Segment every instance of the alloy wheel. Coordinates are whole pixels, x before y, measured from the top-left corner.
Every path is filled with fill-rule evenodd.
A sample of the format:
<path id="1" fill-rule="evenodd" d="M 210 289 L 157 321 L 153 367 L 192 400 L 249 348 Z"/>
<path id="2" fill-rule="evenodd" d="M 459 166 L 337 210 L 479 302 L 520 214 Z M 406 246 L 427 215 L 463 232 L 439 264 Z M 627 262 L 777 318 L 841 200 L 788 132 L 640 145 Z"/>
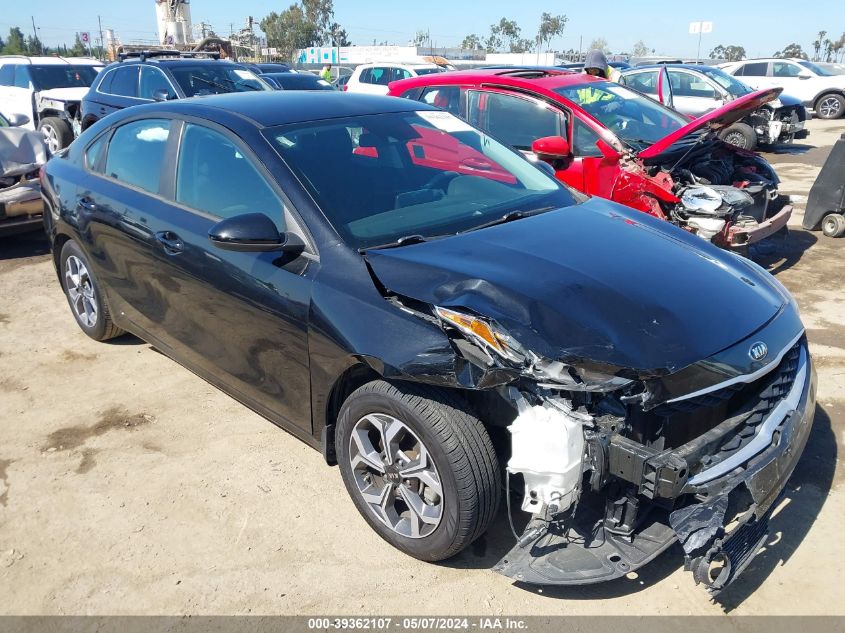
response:
<path id="1" fill-rule="evenodd" d="M 50 125 L 45 125 L 41 127 L 41 131 L 50 154 L 54 154 L 60 150 L 60 143 L 57 131 Z"/>
<path id="2" fill-rule="evenodd" d="M 98 311 L 94 287 L 89 273 L 84 263 L 78 257 L 71 255 L 66 259 L 65 272 L 65 282 L 68 295 L 72 307 L 79 321 L 88 328 L 92 328 L 97 324 Z"/>
<path id="3" fill-rule="evenodd" d="M 840 100 L 837 98 L 832 96 L 824 99 L 819 103 L 818 111 L 821 117 L 830 119 L 838 116 L 841 106 Z"/>
<path id="4" fill-rule="evenodd" d="M 422 538 L 428 536 L 437 528 L 443 515 L 443 495 L 441 481 L 435 464 L 429 452 L 418 436 L 403 422 L 387 414 L 373 413 L 361 418 L 355 425 L 350 436 L 349 457 L 352 473 L 359 492 L 374 517 L 399 535 L 411 538 Z"/>

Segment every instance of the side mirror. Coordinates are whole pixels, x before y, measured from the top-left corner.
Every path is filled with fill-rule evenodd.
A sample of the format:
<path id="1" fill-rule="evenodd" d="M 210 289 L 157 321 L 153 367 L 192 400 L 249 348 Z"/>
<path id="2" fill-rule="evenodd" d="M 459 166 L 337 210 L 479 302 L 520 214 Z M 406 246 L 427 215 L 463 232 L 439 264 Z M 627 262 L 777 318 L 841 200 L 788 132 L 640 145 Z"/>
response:
<path id="1" fill-rule="evenodd" d="M 531 148 L 533 153 L 541 160 L 546 161 L 552 161 L 566 159 L 570 158 L 571 149 L 567 140 L 559 136 L 549 136 L 540 138 L 533 141 Z"/>
<path id="2" fill-rule="evenodd" d="M 20 127 L 25 125 L 29 123 L 30 119 L 26 115 L 18 113 L 14 113 L 16 114 L 11 114 L 8 118 L 9 123 L 11 127 Z"/>
<path id="3" fill-rule="evenodd" d="M 801 80 L 807 80 L 812 78 L 811 74 L 807 72 L 800 72 L 797 77 Z"/>
<path id="4" fill-rule="evenodd" d="M 154 91 L 153 96 L 153 100 L 157 102 L 162 102 L 167 101 L 171 99 L 171 95 L 169 91 L 165 89 L 159 89 Z"/>
<path id="5" fill-rule="evenodd" d="M 278 251 L 299 255 L 304 249 L 304 244 L 300 238 L 292 233 L 280 233 L 275 224 L 268 216 L 260 213 L 252 213 L 237 216 L 223 220 L 212 227 L 208 234 L 209 239 L 216 247 L 226 250 L 244 252 L 271 252 Z"/>

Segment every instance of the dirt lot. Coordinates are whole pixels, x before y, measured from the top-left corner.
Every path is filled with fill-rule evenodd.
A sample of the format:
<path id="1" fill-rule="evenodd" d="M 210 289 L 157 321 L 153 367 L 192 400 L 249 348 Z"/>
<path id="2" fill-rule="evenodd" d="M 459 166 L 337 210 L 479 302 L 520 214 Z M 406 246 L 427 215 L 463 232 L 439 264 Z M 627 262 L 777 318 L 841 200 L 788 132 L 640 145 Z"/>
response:
<path id="1" fill-rule="evenodd" d="M 833 240 L 795 228 L 781 252 L 764 263 L 796 294 L 805 320 L 819 374 L 819 405 L 811 441 L 789 486 L 788 502 L 772 523 L 772 540 L 743 577 L 714 604 L 681 568 L 681 552 L 677 547 L 640 571 L 639 577 L 597 586 L 556 590 L 521 587 L 488 570 L 513 543 L 502 513 L 487 536 L 459 557 L 439 566 L 417 562 L 386 545 L 365 525 L 345 493 L 338 471 L 325 466 L 320 455 L 136 339 L 124 338 L 107 345 L 92 342 L 77 329 L 62 295 L 41 237 L 0 239 L 0 612 L 8 614 L 294 613 L 402 614 L 699 614 L 845 613 L 842 520 L 845 513 L 841 452 L 845 443 L 845 239 Z M 808 144 L 789 147 L 772 157 L 784 181 L 783 189 L 800 200 L 794 223 L 799 228 L 802 204 L 819 168 L 845 123 L 812 122 Z"/>

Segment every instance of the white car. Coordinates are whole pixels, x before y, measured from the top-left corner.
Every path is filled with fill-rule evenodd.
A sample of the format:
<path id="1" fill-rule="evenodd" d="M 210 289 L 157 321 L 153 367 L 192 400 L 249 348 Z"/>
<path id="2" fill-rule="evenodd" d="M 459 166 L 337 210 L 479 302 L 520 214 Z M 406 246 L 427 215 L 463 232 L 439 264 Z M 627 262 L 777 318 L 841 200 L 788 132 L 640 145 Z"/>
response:
<path id="1" fill-rule="evenodd" d="M 413 63 L 408 64 L 400 63 L 374 63 L 361 65 L 355 68 L 344 89 L 350 92 L 357 92 L 384 95 L 388 95 L 388 86 L 391 82 L 427 74 L 445 72 L 443 68 L 434 64 L 421 63 L 417 64 Z"/>
<path id="2" fill-rule="evenodd" d="M 81 132 L 80 109 L 81 102 L 103 64 L 97 60 L 86 58 L 0 56 L 0 112 L 8 118 L 20 114 L 30 121 L 23 127 L 42 132 L 50 152 L 54 153 L 67 146 Z"/>
<path id="3" fill-rule="evenodd" d="M 756 89 L 775 87 L 782 87 L 785 93 L 798 98 L 809 108 L 813 109 L 817 118 L 828 119 L 835 119 L 845 115 L 845 76 L 835 74 L 817 64 L 801 59 L 766 58 L 740 61 L 721 65 L 722 69 Z"/>

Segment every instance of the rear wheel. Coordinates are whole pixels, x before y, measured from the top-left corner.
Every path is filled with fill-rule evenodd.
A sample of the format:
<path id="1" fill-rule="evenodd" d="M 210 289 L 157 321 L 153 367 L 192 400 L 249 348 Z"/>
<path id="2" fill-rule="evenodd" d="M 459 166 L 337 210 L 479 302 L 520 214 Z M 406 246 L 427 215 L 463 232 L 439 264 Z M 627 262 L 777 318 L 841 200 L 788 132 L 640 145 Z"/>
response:
<path id="1" fill-rule="evenodd" d="M 739 122 L 731 125 L 720 133 L 720 138 L 726 142 L 737 147 L 751 151 L 755 149 L 757 145 L 757 137 L 756 133 L 752 127 L 743 123 Z"/>
<path id="2" fill-rule="evenodd" d="M 346 488 L 362 516 L 381 537 L 402 551 L 422 560 L 435 561 L 450 557 L 462 550 L 485 531 L 495 515 L 501 491 L 501 480 L 497 458 L 488 434 L 479 419 L 469 412 L 464 404 L 447 391 L 416 384 L 375 381 L 361 387 L 351 394 L 342 407 L 336 429 L 338 461 Z"/>
<path id="3" fill-rule="evenodd" d="M 125 333 L 112 322 L 110 313 L 101 289 L 92 271 L 87 258 L 75 242 L 71 240 L 64 244 L 60 257 L 61 283 L 72 312 L 80 328 L 90 337 L 98 341 L 104 341 Z"/>
<path id="4" fill-rule="evenodd" d="M 825 236 L 836 238 L 845 234 L 845 217 L 838 213 L 830 213 L 823 218 L 821 228 Z"/>
<path id="5" fill-rule="evenodd" d="M 43 135 L 51 155 L 66 147 L 73 141 L 73 133 L 68 123 L 60 118 L 54 117 L 45 117 L 39 124 L 39 129 Z"/>
<path id="6" fill-rule="evenodd" d="M 841 117 L 845 112 L 845 96 L 838 94 L 825 94 L 818 99 L 815 105 L 815 112 L 818 117 L 822 119 L 835 119 Z"/>

